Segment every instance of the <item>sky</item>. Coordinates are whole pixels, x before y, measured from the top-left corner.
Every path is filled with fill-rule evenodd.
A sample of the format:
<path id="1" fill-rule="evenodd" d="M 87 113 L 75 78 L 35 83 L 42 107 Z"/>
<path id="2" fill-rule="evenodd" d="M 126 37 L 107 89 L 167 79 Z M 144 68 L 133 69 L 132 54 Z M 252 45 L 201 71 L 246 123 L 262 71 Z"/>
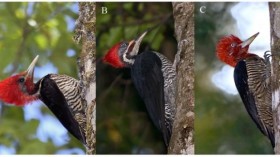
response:
<path id="1" fill-rule="evenodd" d="M 238 36 L 241 40 L 245 40 L 251 36 L 258 32 L 260 33 L 250 46 L 249 51 L 263 57 L 264 52 L 270 49 L 270 33 L 269 12 L 268 3 L 263 2 L 261 3 L 257 3 L 241 2 L 236 5 L 231 9 L 231 13 L 233 17 L 236 21 L 237 28 L 239 33 L 234 35 Z M 225 92 L 225 93 L 234 95 L 238 94 L 237 90 L 234 83 L 233 74 L 234 68 L 227 65 L 224 65 L 218 72 L 214 73 L 212 77 L 212 81 L 217 87 Z M 233 34 L 230 31 L 229 34 Z"/>

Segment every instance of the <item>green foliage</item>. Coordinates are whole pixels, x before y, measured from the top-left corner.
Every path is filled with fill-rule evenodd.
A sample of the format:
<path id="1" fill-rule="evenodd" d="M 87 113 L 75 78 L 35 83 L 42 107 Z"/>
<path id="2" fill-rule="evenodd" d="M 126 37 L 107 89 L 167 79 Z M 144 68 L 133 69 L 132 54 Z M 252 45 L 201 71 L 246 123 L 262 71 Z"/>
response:
<path id="1" fill-rule="evenodd" d="M 75 3 L 49 3 L 45 2 L 41 3 L 32 2 L 28 3 L 27 2 L 5 3 L 1 2 L 0 5 L 0 61 L 0 70 L 1 72 L 0 79 L 3 79 L 14 73 L 26 70 L 26 69 L 32 60 L 36 55 L 41 55 L 40 56 L 37 66 L 42 66 L 49 62 L 51 62 L 57 68 L 60 74 L 66 74 L 77 78 L 77 70 L 76 59 L 79 52 L 77 46 L 72 40 L 74 22 L 77 19 L 78 7 L 74 11 L 72 8 Z M 59 150 L 77 147 L 83 149 L 82 144 L 70 135 L 71 138 L 67 144 L 59 147 L 54 145 L 50 139 L 46 142 L 42 142 L 35 137 L 39 123 L 39 121 L 34 119 L 29 121 L 24 121 L 23 109 L 20 107 L 1 105 L 0 134 L 0 144 L 10 147 L 14 147 L 17 154 L 54 154 Z M 74 50 L 76 54 L 72 57 L 67 57 L 66 52 L 70 49 Z M 45 114 L 52 114 L 47 107 L 43 106 L 41 111 Z M 67 18 L 73 20 L 67 22 Z M 71 29 L 67 28 L 71 25 Z M 4 74 L 3 69 L 6 69 Z M 46 76 L 49 73 L 45 72 Z M 10 68 L 7 69 L 8 64 Z"/>
<path id="2" fill-rule="evenodd" d="M 153 125 L 147 113 L 145 106 L 134 87 L 130 77 L 129 69 L 122 70 L 113 68 L 101 62 L 100 58 L 104 56 L 107 51 L 115 44 L 121 41 L 130 41 L 148 29 L 159 24 L 159 26 L 149 32 L 145 37 L 141 49 L 146 48 L 160 52 L 165 52 L 160 49 L 167 50 L 166 54 L 172 60 L 177 50 L 173 48 L 177 45 L 173 36 L 174 32 L 172 13 L 172 7 L 171 3 L 137 3 L 97 3 L 97 23 L 96 27 L 97 33 L 97 146 L 97 153 L 116 154 L 125 153 L 123 154 L 156 153 L 164 153 L 164 146 L 163 139 L 159 131 Z M 107 7 L 108 13 L 103 15 L 101 12 L 101 7 Z"/>

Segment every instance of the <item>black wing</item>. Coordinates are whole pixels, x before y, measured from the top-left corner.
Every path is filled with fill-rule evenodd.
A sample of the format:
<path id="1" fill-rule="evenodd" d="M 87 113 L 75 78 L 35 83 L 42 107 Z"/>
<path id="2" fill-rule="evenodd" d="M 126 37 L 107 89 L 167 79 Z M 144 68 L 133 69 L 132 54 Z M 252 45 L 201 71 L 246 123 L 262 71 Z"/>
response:
<path id="1" fill-rule="evenodd" d="M 248 75 L 246 66 L 246 62 L 243 60 L 241 61 L 239 61 L 234 70 L 234 78 L 235 84 L 240 95 L 244 105 L 246 109 L 250 116 L 253 120 L 262 133 L 268 137 L 269 137 L 270 140 L 273 147 L 275 146 L 274 139 L 274 133 L 273 128 L 270 127 L 265 125 L 263 121 L 260 118 L 257 107 L 256 106 L 256 101 L 254 95 L 254 94 L 249 88 L 248 79 Z"/>
<path id="2" fill-rule="evenodd" d="M 40 96 L 40 100 L 44 102 L 47 106 L 58 119 L 62 124 L 70 133 L 84 144 L 85 144 L 85 139 L 84 135 L 80 129 L 78 122 L 74 119 L 73 115 L 70 110 L 68 106 L 67 102 L 62 93 L 57 86 L 55 82 L 51 78 L 50 80 L 50 75 L 47 75 L 38 82 L 40 84 L 41 81 Z"/>
<path id="3" fill-rule="evenodd" d="M 162 67 L 161 61 L 155 53 L 151 52 L 143 52 L 137 56 L 133 65 L 131 68 L 131 76 L 135 86 L 140 96 L 143 100 L 145 104 L 150 117 L 157 128 L 162 131 L 165 143 L 168 146 L 171 134 L 168 130 L 165 124 L 165 114 L 164 91 L 164 81 L 163 74 L 161 70 L 161 65 Z"/>

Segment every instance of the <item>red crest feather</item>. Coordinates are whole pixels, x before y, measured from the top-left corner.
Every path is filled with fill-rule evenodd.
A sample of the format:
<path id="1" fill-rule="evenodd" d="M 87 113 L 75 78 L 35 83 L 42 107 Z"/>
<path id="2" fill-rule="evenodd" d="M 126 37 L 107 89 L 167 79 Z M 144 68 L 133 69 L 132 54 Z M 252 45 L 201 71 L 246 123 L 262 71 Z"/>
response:
<path id="1" fill-rule="evenodd" d="M 245 47 L 241 48 L 243 47 L 240 45 L 242 42 L 239 38 L 233 35 L 231 35 L 223 38 L 219 41 L 216 47 L 216 54 L 219 59 L 223 62 L 231 66 L 235 67 L 237 63 L 238 62 L 242 59 L 246 58 L 247 57 L 252 55 L 248 53 L 248 51 L 249 45 Z"/>
<path id="2" fill-rule="evenodd" d="M 121 68 L 125 66 L 123 62 L 121 61 L 119 56 L 118 53 L 120 45 L 120 43 L 118 43 L 114 45 L 106 54 L 103 59 L 103 62 L 108 63 L 114 67 L 117 68 Z"/>

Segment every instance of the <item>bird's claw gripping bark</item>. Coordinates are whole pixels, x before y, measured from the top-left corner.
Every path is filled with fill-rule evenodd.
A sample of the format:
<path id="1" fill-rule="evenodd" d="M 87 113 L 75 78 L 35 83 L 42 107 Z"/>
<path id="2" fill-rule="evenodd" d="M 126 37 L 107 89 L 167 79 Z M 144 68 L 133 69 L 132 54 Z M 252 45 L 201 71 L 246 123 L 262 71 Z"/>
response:
<path id="1" fill-rule="evenodd" d="M 267 54 L 272 52 L 268 50 L 264 52 L 264 58 L 266 61 L 270 59 L 269 58 L 273 55 L 271 54 Z"/>

